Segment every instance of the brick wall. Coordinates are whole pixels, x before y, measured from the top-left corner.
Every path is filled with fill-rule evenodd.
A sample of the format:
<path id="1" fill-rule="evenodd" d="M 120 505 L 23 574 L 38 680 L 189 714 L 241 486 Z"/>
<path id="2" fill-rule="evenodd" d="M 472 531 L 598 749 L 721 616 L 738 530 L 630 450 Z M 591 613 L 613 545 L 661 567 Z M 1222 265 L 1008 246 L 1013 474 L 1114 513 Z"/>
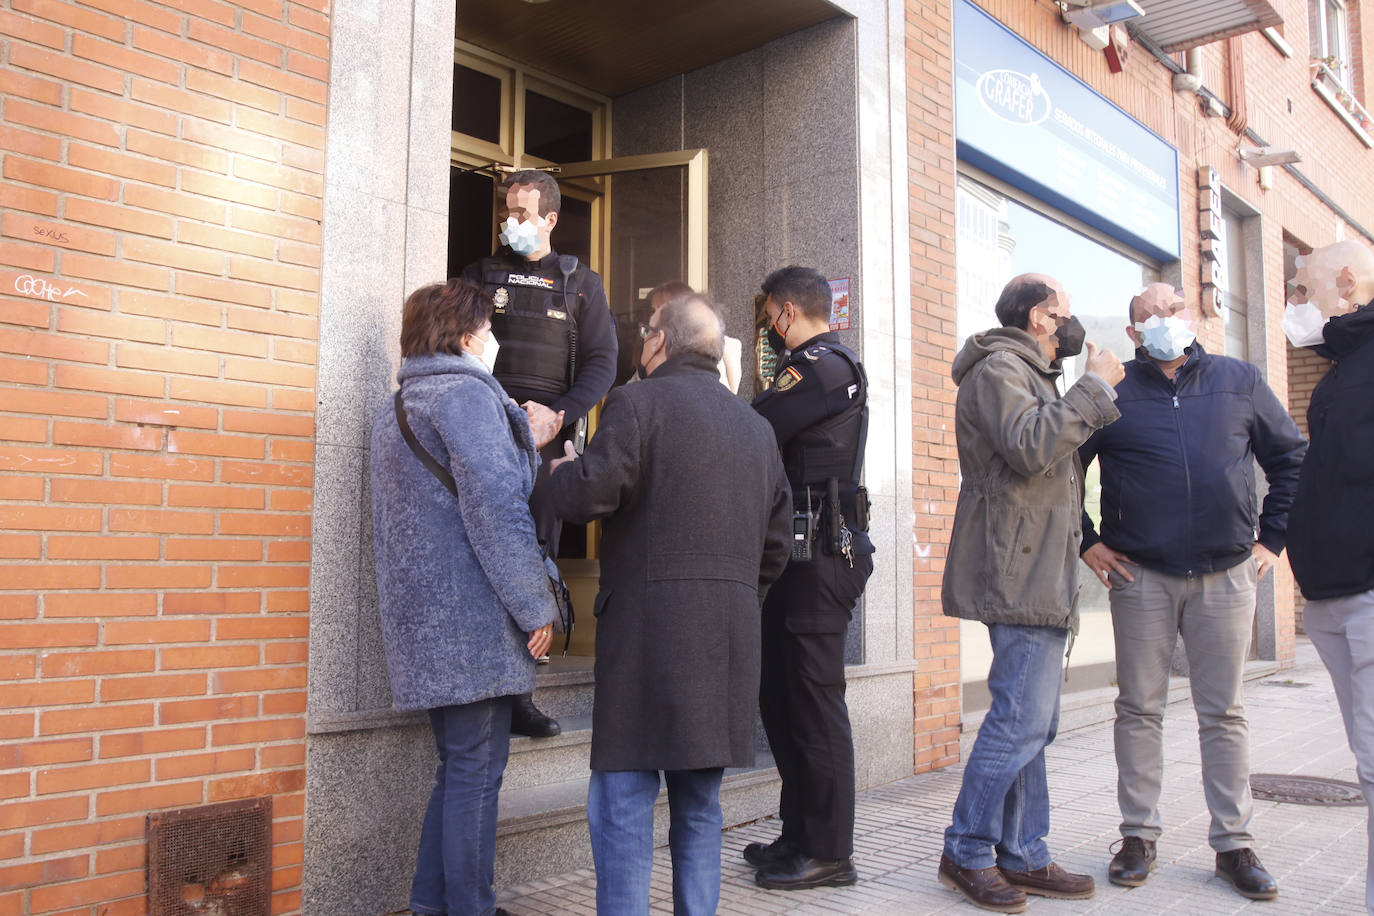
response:
<path id="1" fill-rule="evenodd" d="M 138 0 L 0 0 L 0 153 L 4 154 L 0 236 L 0 723 L 0 913 L 122 915 L 146 912 L 144 820 L 147 811 L 263 795 L 274 795 L 274 913 L 298 910 L 303 806 L 307 605 L 320 231 L 329 2 L 182 0 L 164 5 Z"/>
<path id="2" fill-rule="evenodd" d="M 914 533 L 914 655 L 919 664 L 914 686 L 914 766 L 918 772 L 958 762 L 961 712 L 958 621 L 941 614 L 940 586 L 958 488 L 957 465 L 953 424 L 954 392 L 948 369 L 955 353 L 956 303 L 954 278 L 955 182 L 951 24 L 950 0 L 908 0 L 906 7 L 910 229 L 913 432 L 912 477 L 916 529 Z"/>

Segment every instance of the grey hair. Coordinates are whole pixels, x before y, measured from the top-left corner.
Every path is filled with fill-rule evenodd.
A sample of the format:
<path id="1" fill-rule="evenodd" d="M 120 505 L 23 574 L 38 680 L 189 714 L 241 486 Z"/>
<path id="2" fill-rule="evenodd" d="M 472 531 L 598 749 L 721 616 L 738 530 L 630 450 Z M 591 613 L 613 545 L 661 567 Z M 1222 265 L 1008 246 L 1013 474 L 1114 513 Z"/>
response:
<path id="1" fill-rule="evenodd" d="M 695 353 L 709 358 L 713 362 L 719 362 L 723 356 L 724 344 L 724 321 L 720 307 L 702 294 L 688 293 L 677 297 L 664 304 L 655 315 L 655 326 L 663 332 L 665 350 L 670 355 L 687 352 Z"/>

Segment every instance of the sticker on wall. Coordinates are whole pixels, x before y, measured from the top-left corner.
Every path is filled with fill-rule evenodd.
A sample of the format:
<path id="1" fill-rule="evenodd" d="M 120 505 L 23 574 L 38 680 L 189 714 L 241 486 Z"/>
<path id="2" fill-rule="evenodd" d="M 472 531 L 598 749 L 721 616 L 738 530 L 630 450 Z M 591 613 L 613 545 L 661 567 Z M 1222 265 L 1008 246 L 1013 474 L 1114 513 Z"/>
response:
<path id="1" fill-rule="evenodd" d="M 850 329 L 850 281 L 848 277 L 829 280 L 832 298 L 832 309 L 829 326 L 832 331 Z"/>

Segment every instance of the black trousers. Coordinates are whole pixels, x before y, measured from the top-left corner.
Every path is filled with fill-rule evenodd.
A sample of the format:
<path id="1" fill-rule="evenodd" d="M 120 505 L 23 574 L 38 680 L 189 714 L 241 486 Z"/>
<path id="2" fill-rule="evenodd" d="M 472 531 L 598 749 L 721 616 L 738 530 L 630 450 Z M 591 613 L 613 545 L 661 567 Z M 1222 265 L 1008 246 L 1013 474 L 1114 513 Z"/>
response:
<path id="1" fill-rule="evenodd" d="M 856 557 L 852 569 L 846 559 L 821 554 L 807 564 L 790 564 L 768 593 L 763 606 L 762 662 L 759 709 L 782 784 L 780 802 L 783 838 L 798 844 L 805 854 L 817 859 L 838 860 L 852 855 L 855 796 L 853 741 L 845 697 L 844 654 L 845 632 L 855 604 L 872 570 L 871 556 Z"/>

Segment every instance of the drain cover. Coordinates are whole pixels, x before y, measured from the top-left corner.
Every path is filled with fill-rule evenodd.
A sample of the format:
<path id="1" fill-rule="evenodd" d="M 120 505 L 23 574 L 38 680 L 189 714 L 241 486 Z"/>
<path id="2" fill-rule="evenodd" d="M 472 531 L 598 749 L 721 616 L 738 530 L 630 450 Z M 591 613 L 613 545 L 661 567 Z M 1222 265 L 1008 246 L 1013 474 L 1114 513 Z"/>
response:
<path id="1" fill-rule="evenodd" d="M 1354 783 L 1326 778 L 1296 775 L 1262 774 L 1251 774 L 1250 781 L 1254 798 L 1268 801 L 1317 806 L 1359 806 L 1365 803 L 1360 787 Z"/>

